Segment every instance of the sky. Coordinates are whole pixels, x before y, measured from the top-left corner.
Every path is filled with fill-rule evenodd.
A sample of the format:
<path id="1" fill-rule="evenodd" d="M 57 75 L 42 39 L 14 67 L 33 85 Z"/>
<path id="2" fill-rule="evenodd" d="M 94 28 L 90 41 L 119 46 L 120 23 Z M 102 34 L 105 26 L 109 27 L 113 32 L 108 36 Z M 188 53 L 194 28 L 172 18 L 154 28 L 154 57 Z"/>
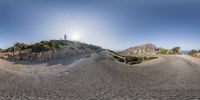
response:
<path id="1" fill-rule="evenodd" d="M 76 40 L 114 50 L 122 50 L 134 46 L 147 43 L 152 43 L 159 47 L 163 47 L 169 49 L 179 45 L 183 50 L 196 49 L 200 49 L 199 41 L 200 33 L 200 4 L 199 0 L 0 0 L 0 48 L 8 48 L 15 42 L 23 42 L 29 44 L 41 41 L 41 40 L 62 39 L 66 33 L 68 40 Z"/>

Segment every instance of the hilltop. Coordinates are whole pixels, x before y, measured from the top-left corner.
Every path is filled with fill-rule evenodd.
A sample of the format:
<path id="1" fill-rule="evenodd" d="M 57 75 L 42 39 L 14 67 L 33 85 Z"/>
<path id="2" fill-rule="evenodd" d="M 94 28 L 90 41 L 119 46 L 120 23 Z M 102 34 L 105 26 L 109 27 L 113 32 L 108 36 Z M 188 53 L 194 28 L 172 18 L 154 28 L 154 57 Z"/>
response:
<path id="1" fill-rule="evenodd" d="M 8 56 L 13 56 L 14 59 L 21 60 L 41 61 L 46 61 L 54 59 L 56 59 L 73 56 L 77 55 L 81 55 L 91 53 L 98 52 L 96 51 L 101 50 L 101 47 L 93 45 L 80 42 L 76 41 L 62 40 L 51 40 L 49 41 L 43 41 L 36 43 L 28 45 L 29 44 L 21 43 L 17 43 L 13 46 L 5 50 Z"/>

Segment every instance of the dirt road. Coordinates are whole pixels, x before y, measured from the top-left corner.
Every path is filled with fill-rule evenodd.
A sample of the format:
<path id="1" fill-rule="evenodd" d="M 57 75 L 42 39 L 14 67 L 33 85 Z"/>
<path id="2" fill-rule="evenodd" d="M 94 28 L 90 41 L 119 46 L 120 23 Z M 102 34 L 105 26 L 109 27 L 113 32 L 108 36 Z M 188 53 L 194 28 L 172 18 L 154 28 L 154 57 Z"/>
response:
<path id="1" fill-rule="evenodd" d="M 71 64 L 67 63 L 62 63 L 67 61 L 66 60 L 58 61 L 57 63 L 37 64 L 27 64 L 23 65 L 19 64 L 14 64 L 0 59 L 0 99 L 9 99 L 32 100 L 38 99 L 45 100 L 89 100 L 196 100 L 200 99 L 200 59 L 193 58 L 188 56 L 163 56 L 157 59 L 145 62 L 141 64 L 130 66 L 122 64 L 117 63 L 113 61 L 107 56 L 105 52 L 101 52 L 100 54 L 94 54 L 90 57 L 76 61 Z"/>

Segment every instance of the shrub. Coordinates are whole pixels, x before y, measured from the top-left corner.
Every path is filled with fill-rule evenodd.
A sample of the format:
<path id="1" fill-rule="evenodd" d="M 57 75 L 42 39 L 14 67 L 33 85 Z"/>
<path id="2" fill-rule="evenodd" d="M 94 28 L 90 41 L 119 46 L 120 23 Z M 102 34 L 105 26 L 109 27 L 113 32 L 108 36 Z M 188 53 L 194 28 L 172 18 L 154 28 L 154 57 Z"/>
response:
<path id="1" fill-rule="evenodd" d="M 85 49 L 84 46 L 79 46 L 78 49 L 82 49 L 81 50 Z"/>
<path id="2" fill-rule="evenodd" d="M 20 51 L 28 48 L 28 45 L 26 44 L 17 42 L 15 45 L 16 46 L 13 46 L 5 50 L 5 52 L 13 52 L 15 48 L 15 51 Z"/>
<path id="3" fill-rule="evenodd" d="M 189 55 L 193 55 L 192 56 L 196 54 L 197 53 L 199 52 L 196 50 L 191 50 L 189 53 Z"/>
<path id="4" fill-rule="evenodd" d="M 4 51 L 9 52 L 13 52 L 14 50 L 14 48 L 12 47 L 9 48 Z"/>
<path id="5" fill-rule="evenodd" d="M 22 50 L 27 49 L 28 45 L 26 44 L 17 42 L 15 45 L 15 50 Z"/>
<path id="6" fill-rule="evenodd" d="M 92 45 L 84 44 L 86 43 L 76 42 L 64 40 L 51 40 L 49 41 L 41 41 L 41 42 L 29 45 L 22 43 L 16 43 L 15 46 L 9 48 L 4 51 L 8 52 L 12 52 L 14 51 L 14 47 L 15 47 L 15 51 L 20 51 L 28 49 L 30 49 L 34 52 L 40 52 L 49 51 L 53 51 L 57 49 L 61 46 L 66 46 L 70 45 L 72 47 L 70 48 L 77 49 L 75 48 L 81 49 L 90 48 L 88 49 L 94 50 L 98 50 L 100 47 Z"/>
<path id="7" fill-rule="evenodd" d="M 142 57 L 138 57 L 126 56 L 125 58 L 127 62 L 138 61 L 142 61 L 144 59 Z"/>
<path id="8" fill-rule="evenodd" d="M 59 47 L 59 42 L 56 40 L 52 40 L 50 41 L 42 41 L 40 42 L 41 44 L 49 46 L 51 49 L 52 50 L 60 48 Z"/>
<path id="9" fill-rule="evenodd" d="M 179 54 L 180 48 L 181 47 L 175 47 L 172 49 L 172 53 L 175 54 Z"/>
<path id="10" fill-rule="evenodd" d="M 159 57 L 149 57 L 144 60 L 147 60 L 157 59 Z"/>
<path id="11" fill-rule="evenodd" d="M 51 49 L 49 46 L 41 43 L 35 43 L 37 44 L 30 45 L 28 48 L 32 49 L 33 52 L 39 52 L 50 51 Z"/>
<path id="12" fill-rule="evenodd" d="M 3 52 L 3 49 L 0 48 L 0 53 Z"/>
<path id="13" fill-rule="evenodd" d="M 60 45 L 66 45 L 66 43 L 60 40 L 52 40 L 48 41 L 42 41 L 38 43 L 34 44 L 28 46 L 27 49 L 32 49 L 33 52 L 41 52 L 48 51 L 52 51 L 59 48 Z"/>
<path id="14" fill-rule="evenodd" d="M 159 52 L 159 54 L 168 54 L 168 51 L 170 50 L 164 49 L 160 49 Z"/>

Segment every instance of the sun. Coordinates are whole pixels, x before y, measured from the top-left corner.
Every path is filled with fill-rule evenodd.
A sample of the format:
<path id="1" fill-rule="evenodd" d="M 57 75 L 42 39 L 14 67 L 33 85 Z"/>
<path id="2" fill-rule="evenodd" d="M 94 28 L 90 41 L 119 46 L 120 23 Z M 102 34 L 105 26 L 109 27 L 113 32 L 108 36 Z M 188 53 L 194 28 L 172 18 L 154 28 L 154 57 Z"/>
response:
<path id="1" fill-rule="evenodd" d="M 80 33 L 78 32 L 72 32 L 72 37 L 71 35 L 72 40 L 79 41 L 81 37 Z"/>

